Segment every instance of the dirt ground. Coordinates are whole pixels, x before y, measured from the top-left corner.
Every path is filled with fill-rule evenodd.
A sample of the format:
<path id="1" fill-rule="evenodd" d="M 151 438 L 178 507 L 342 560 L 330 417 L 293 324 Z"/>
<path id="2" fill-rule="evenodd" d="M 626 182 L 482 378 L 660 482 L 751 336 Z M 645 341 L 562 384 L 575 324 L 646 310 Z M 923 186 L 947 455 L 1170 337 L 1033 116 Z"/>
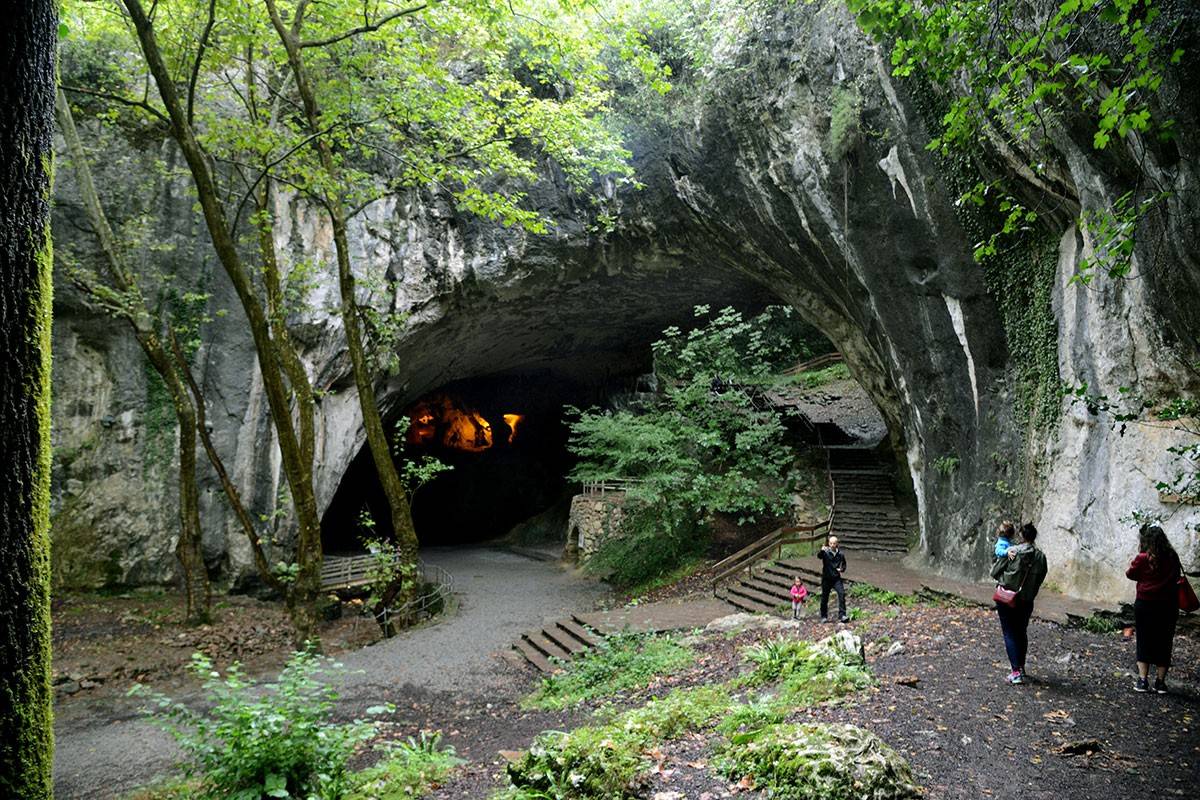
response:
<path id="1" fill-rule="evenodd" d="M 136 682 L 167 690 L 189 680 L 185 670 L 194 652 L 206 653 L 221 670 L 234 661 L 241 661 L 251 674 L 277 671 L 291 651 L 290 627 L 282 605 L 245 596 L 224 596 L 214 599 L 212 624 L 195 627 L 183 626 L 183 606 L 178 592 L 142 590 L 117 594 L 69 593 L 56 595 L 52 603 L 55 701 L 57 705 L 125 693 Z M 349 604 L 343 618 L 322 624 L 320 632 L 326 652 L 334 654 L 358 649 L 381 638 L 372 618 L 353 616 Z"/>
<path id="2" fill-rule="evenodd" d="M 1178 637 L 1171 695 L 1139 695 L 1132 692 L 1133 644 L 1122 642 L 1119 634 L 1095 634 L 1036 621 L 1031 627 L 1030 683 L 1014 687 L 1003 681 L 1008 669 L 993 610 L 932 605 L 896 609 L 865 605 L 866 616 L 850 625 L 863 637 L 877 686 L 845 701 L 797 711 L 791 719 L 851 722 L 876 732 L 909 760 L 928 797 L 938 800 L 976 800 L 980 798 L 1114 800 L 1136 797 L 1197 797 L 1200 770 L 1200 642 Z M 389 697 L 399 708 L 393 731 L 402 736 L 424 729 L 439 730 L 468 762 L 433 798 L 485 798 L 504 784 L 502 751 L 524 750 L 541 729 L 567 729 L 587 722 L 592 706 L 561 713 L 524 712 L 516 705 L 522 693 L 535 687 L 537 678 L 527 673 L 516 680 L 511 695 L 482 698 L 407 692 Z M 660 800 L 706 800 L 734 796 L 752 798 L 761 796 L 708 770 L 715 733 L 701 732 L 662 747 L 664 758 L 643 796 Z M 620 699 L 631 706 L 675 687 L 725 681 L 739 672 L 739 647 L 768 635 L 754 631 L 733 638 L 709 637 L 700 645 L 698 663 L 686 673 Z M 814 640 L 834 630 L 809 617 L 791 634 Z M 903 653 L 884 655 L 894 641 L 903 644 Z"/>
<path id="3" fill-rule="evenodd" d="M 1132 693 L 1133 645 L 1116 634 L 1097 634 L 1036 621 L 1031 627 L 1030 684 L 1013 687 L 1003 681 L 1007 666 L 993 610 L 932 604 L 898 608 L 853 601 L 863 615 L 850 626 L 863 637 L 877 686 L 842 702 L 796 711 L 792 719 L 850 722 L 871 729 L 908 758 L 920 783 L 934 800 L 975 800 L 979 798 L 1113 800 L 1135 797 L 1196 797 L 1200 779 L 1200 641 L 1179 636 L 1169 696 Z M 55 601 L 55 638 L 60 705 L 105 693 L 123 692 L 134 680 L 168 689 L 193 683 L 181 673 L 194 648 L 206 649 L 223 662 L 239 658 L 256 673 L 276 670 L 289 649 L 286 621 L 278 607 L 245 598 L 224 599 L 212 628 L 181 628 L 174 595 L 139 594 L 113 597 L 73 596 Z M 522 711 L 519 698 L 537 686 L 538 675 L 495 658 L 495 680 L 485 692 L 468 682 L 456 691 L 433 691 L 410 684 L 380 684 L 346 698 L 336 715 L 352 720 L 369 704 L 392 702 L 397 709 L 381 731 L 386 738 L 401 738 L 425 730 L 438 730 L 468 763 L 431 797 L 483 800 L 503 784 L 504 752 L 526 749 L 538 731 L 586 725 L 595 706 L 584 704 L 563 712 Z M 659 800 L 712 800 L 725 797 L 755 798 L 761 795 L 713 773 L 708 766 L 716 734 L 703 731 L 662 747 L 663 758 L 643 796 Z M 771 634 L 751 631 L 734 637 L 707 635 L 699 642 L 697 662 L 687 672 L 616 699 L 619 705 L 635 705 L 675 687 L 727 681 L 741 669 L 738 648 Z M 331 651 L 353 649 L 377 636 L 368 619 L 343 619 L 326 625 L 322 636 Z M 833 626 L 819 624 L 811 615 L 786 634 L 814 640 L 831 633 Z M 96 685 L 65 693 L 65 682 L 85 680 Z M 904 646 L 901 654 L 884 655 L 895 641 Z"/>

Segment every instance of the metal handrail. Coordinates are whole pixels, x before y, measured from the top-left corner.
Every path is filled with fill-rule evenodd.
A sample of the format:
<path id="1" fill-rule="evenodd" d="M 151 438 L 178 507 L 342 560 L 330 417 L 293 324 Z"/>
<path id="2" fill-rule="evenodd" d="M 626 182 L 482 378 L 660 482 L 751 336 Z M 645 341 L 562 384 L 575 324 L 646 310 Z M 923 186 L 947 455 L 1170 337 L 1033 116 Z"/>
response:
<path id="1" fill-rule="evenodd" d="M 421 584 L 429 586 L 429 590 L 411 599 L 397 608 L 385 608 L 373 616 L 382 626 L 386 626 L 392 617 L 397 617 L 402 620 L 414 619 L 431 608 L 439 602 L 444 603 L 454 591 L 454 576 L 439 565 L 429 565 L 422 561 L 418 561 L 417 577 Z"/>

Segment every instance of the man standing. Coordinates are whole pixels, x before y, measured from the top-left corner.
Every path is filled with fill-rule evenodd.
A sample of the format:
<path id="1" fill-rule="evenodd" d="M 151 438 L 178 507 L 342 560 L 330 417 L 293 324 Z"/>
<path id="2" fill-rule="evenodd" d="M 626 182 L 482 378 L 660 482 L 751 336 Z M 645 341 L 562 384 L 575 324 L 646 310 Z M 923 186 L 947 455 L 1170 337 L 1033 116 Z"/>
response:
<path id="1" fill-rule="evenodd" d="M 845 556 L 839 549 L 837 536 L 830 536 L 826 545 L 818 552 L 818 558 L 823 562 L 820 613 L 822 622 L 828 622 L 828 602 L 830 591 L 836 591 L 838 599 L 838 611 L 840 621 L 844 623 L 849 622 L 846 608 L 845 589 L 842 576 L 845 571 L 847 562 Z"/>

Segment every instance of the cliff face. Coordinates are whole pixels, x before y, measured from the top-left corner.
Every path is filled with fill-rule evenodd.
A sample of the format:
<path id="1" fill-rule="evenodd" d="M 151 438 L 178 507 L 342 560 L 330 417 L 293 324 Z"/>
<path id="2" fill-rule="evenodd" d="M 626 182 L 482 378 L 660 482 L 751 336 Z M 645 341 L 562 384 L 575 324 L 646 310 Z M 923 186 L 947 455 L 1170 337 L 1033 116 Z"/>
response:
<path id="1" fill-rule="evenodd" d="M 1186 440 L 1168 429 L 1134 424 L 1122 430 L 1057 395 L 1060 382 L 1116 397 L 1121 386 L 1153 396 L 1196 391 L 1196 345 L 1200 265 L 1185 244 L 1196 239 L 1200 210 L 1191 191 L 1177 191 L 1140 241 L 1134 280 L 1069 283 L 1091 245 L 1065 214 L 1045 214 L 1040 227 L 986 268 L 973 262 L 979 224 L 956 207 L 962 180 L 953 166 L 926 151 L 931 101 L 889 78 L 885 60 L 839 7 L 789 9 L 721 52 L 716 74 L 685 121 L 631 134 L 644 191 L 605 198 L 622 221 L 616 233 L 602 234 L 549 173 L 534 201 L 561 222 L 551 236 L 533 237 L 463 217 L 444 201 L 417 193 L 376 203 L 356 221 L 355 240 L 368 303 L 412 314 L 408 331 L 397 346 L 398 369 L 378 382 L 384 407 L 393 410 L 452 380 L 531 366 L 583 374 L 620 371 L 633 347 L 687 318 L 692 304 L 788 302 L 833 339 L 884 414 L 919 506 L 920 544 L 913 558 L 950 571 L 979 575 L 998 519 L 1024 517 L 1039 523 L 1056 587 L 1088 596 L 1119 590 L 1134 542 L 1133 510 L 1159 514 L 1186 563 L 1200 564 L 1199 510 L 1162 504 L 1153 483 L 1175 471 L 1167 448 Z M 59 303 L 56 333 L 56 534 L 61 578 L 75 584 L 161 582 L 173 574 L 171 435 L 136 347 L 117 325 L 99 318 L 65 290 Z M 161 231 L 180 274 L 199 275 L 215 307 L 230 311 L 207 325 L 198 358 L 218 442 L 257 512 L 270 521 L 279 553 L 289 546 L 285 496 L 245 322 L 219 272 L 212 272 L 189 200 L 167 183 L 156 189 Z M 337 287 L 320 277 L 294 324 L 321 399 L 317 499 L 326 506 L 362 442 L 357 405 L 332 307 Z M 1059 150 L 1066 185 L 1085 210 L 1125 191 L 1120 171 L 1064 135 Z M 330 261 L 330 233 L 323 219 L 293 198 L 279 197 L 278 246 L 288 261 Z M 249 558 L 213 484 L 204 487 L 205 553 L 229 582 L 250 575 Z M 1149 166 L 1165 186 L 1196 186 L 1195 166 L 1185 158 Z M 72 231 L 70 202 L 59 209 L 59 235 L 86 256 L 86 235 Z M 1180 153 L 1200 153 L 1192 125 L 1181 125 Z M 1185 94 L 1177 105 L 1182 122 L 1195 121 L 1195 98 Z M 65 175 L 56 192 L 69 201 L 71 180 Z"/>

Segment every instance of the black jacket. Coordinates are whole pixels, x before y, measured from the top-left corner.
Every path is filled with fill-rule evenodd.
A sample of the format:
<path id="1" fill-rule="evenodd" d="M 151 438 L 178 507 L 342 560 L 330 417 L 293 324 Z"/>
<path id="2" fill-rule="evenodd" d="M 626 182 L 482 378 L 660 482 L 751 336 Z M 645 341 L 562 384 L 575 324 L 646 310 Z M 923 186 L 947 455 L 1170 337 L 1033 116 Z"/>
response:
<path id="1" fill-rule="evenodd" d="M 847 563 L 844 553 L 840 548 L 836 551 L 829 551 L 823 548 L 818 553 L 818 557 L 823 563 L 822 578 L 823 582 L 833 582 L 841 579 L 842 575 L 841 573 L 845 571 Z"/>

